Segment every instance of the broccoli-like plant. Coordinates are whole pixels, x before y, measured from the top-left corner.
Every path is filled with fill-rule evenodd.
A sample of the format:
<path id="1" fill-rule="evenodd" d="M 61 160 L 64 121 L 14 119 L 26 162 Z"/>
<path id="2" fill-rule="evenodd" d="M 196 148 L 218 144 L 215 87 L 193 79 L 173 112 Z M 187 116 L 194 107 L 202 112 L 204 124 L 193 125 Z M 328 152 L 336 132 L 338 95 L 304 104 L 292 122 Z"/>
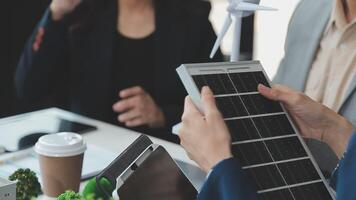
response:
<path id="1" fill-rule="evenodd" d="M 60 195 L 57 199 L 58 200 L 103 200 L 103 198 L 98 198 L 94 195 L 96 194 L 90 194 L 85 197 L 84 197 L 78 193 L 77 193 L 73 191 L 66 191 L 66 192 Z M 108 200 L 112 200 L 114 199 L 110 199 Z"/>
<path id="2" fill-rule="evenodd" d="M 85 200 L 80 194 L 73 191 L 66 191 L 66 192 L 60 195 L 57 199 L 58 200 Z"/>
<path id="3" fill-rule="evenodd" d="M 41 192 L 41 186 L 35 173 L 29 169 L 19 169 L 13 173 L 9 178 L 9 180 L 13 181 L 17 181 L 16 187 L 17 186 L 16 190 L 17 200 L 30 200 L 38 196 Z"/>

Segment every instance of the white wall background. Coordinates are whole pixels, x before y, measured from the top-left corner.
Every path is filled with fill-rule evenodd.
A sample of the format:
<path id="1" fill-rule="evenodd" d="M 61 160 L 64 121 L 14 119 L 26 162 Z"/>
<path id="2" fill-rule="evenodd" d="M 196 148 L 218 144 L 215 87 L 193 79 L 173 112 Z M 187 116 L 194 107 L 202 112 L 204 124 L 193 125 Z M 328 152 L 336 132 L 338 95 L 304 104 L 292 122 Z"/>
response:
<path id="1" fill-rule="evenodd" d="M 254 54 L 254 59 L 261 61 L 271 79 L 275 75 L 280 61 L 284 54 L 284 45 L 288 24 L 289 21 L 297 4 L 301 0 L 261 0 L 261 5 L 270 6 L 278 9 L 278 11 L 268 12 L 262 11 L 257 13 L 255 20 L 255 29 Z M 217 33 L 218 33 L 222 26 L 226 15 L 227 0 L 211 0 L 212 6 L 212 12 L 210 18 Z M 231 52 L 232 34 L 233 27 L 231 27 L 222 45 L 222 49 L 225 54 L 229 54 Z"/>

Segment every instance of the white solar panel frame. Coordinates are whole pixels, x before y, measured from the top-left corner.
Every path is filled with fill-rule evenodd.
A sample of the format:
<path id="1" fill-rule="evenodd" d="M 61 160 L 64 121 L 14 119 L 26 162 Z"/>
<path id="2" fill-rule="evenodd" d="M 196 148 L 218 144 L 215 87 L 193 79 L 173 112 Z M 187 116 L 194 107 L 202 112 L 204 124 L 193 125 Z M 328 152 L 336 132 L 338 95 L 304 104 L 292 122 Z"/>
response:
<path id="1" fill-rule="evenodd" d="M 240 62 L 235 62 L 213 63 L 186 64 L 184 64 L 177 68 L 176 70 L 186 90 L 196 106 L 203 114 L 205 109 L 203 109 L 200 91 L 193 79 L 192 76 L 197 75 L 222 74 L 250 72 L 262 72 L 270 85 L 272 86 L 273 84 L 268 77 L 264 69 L 259 61 L 244 61 Z M 328 183 L 321 171 L 318 165 L 311 152 L 307 146 L 289 114 L 286 110 L 282 103 L 280 104 L 298 138 L 317 172 L 328 191 L 331 197 L 336 200 L 335 193 Z M 293 188 L 289 185 L 281 187 L 286 189 Z M 277 137 L 271 140 L 273 140 L 284 137 Z M 273 164 L 280 163 L 274 161 Z M 296 187 L 297 183 L 292 187 Z M 310 183 L 308 182 L 302 182 L 305 183 Z"/>

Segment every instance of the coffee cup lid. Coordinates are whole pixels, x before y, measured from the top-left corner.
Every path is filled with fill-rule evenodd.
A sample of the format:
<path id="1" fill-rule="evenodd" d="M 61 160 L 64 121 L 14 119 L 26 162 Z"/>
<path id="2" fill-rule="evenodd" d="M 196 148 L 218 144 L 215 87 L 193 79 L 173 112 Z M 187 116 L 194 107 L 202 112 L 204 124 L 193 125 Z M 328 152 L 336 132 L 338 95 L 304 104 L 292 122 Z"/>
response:
<path id="1" fill-rule="evenodd" d="M 35 146 L 35 151 L 40 155 L 42 155 L 50 157 L 67 157 L 79 155 L 85 152 L 86 148 L 87 148 L 85 143 L 81 135 L 74 133 L 67 132 L 63 132 L 63 133 L 52 134 L 43 136 L 39 139 Z"/>

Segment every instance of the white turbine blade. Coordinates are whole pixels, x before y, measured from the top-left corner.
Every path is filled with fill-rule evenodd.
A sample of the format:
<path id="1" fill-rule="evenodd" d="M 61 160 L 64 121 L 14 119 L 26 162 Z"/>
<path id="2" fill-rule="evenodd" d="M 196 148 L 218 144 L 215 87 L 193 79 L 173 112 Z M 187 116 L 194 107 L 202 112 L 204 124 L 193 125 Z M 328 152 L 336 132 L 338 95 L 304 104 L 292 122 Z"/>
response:
<path id="1" fill-rule="evenodd" d="M 277 9 L 269 7 L 262 6 L 255 4 L 244 2 L 240 2 L 236 8 L 234 9 L 241 11 L 254 11 L 261 10 L 272 11 L 276 11 Z"/>
<path id="2" fill-rule="evenodd" d="M 212 50 L 211 55 L 210 53 L 210 58 L 213 58 L 214 57 L 222 42 L 222 41 L 226 34 L 228 30 L 232 23 L 232 19 L 229 13 L 226 18 L 223 26 L 222 29 L 219 34 Z"/>

